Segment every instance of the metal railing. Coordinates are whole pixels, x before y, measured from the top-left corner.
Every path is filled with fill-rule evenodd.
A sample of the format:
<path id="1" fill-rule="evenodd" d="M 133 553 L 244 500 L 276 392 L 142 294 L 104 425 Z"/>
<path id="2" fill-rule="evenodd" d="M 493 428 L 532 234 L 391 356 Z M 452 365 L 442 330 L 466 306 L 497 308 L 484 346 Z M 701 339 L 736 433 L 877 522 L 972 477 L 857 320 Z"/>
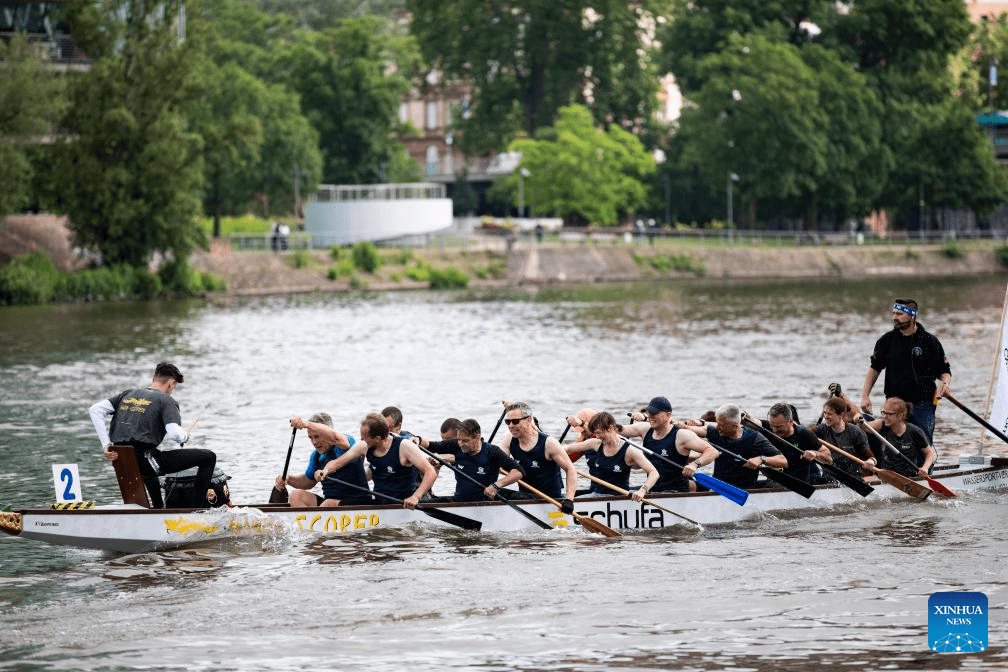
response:
<path id="1" fill-rule="evenodd" d="M 404 183 L 402 184 L 344 185 L 319 185 L 314 201 L 319 202 L 347 202 L 369 200 L 394 200 L 417 199 L 445 199 L 446 189 L 445 184 L 429 183 Z"/>

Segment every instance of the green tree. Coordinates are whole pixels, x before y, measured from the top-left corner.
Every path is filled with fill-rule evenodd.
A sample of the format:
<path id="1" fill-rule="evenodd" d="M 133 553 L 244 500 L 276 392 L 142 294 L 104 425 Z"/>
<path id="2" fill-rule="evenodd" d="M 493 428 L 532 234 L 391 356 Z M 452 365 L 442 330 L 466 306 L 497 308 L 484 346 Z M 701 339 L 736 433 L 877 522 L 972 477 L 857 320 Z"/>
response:
<path id="1" fill-rule="evenodd" d="M 773 42 L 758 34 L 732 38 L 724 51 L 704 58 L 700 70 L 704 83 L 694 96 L 695 105 L 682 111 L 680 131 L 684 137 L 683 158 L 687 165 L 696 165 L 707 180 L 714 184 L 725 184 L 730 173 L 738 174 L 740 190 L 753 201 L 768 199 L 793 200 L 816 190 L 819 178 L 827 171 L 827 117 L 820 104 L 815 73 L 801 60 L 795 47 L 787 43 Z"/>
<path id="2" fill-rule="evenodd" d="M 835 221 L 842 221 L 851 216 L 864 216 L 870 212 L 893 166 L 891 149 L 882 142 L 882 116 L 884 109 L 874 89 L 868 85 L 867 78 L 841 60 L 837 52 L 815 44 L 802 46 L 798 55 L 808 67 L 818 88 L 819 105 L 826 119 L 825 171 L 817 177 L 815 186 L 804 193 L 804 206 L 808 226 L 814 225 L 821 210 L 833 212 Z"/>
<path id="3" fill-rule="evenodd" d="M 272 210 L 294 211 L 295 179 L 304 194 L 314 189 L 321 178 L 321 155 L 318 132 L 301 110 L 300 98 L 274 65 L 283 44 L 298 38 L 291 29 L 292 21 L 284 15 L 268 14 L 247 3 L 234 0 L 206 0 L 202 6 L 201 23 L 210 58 L 221 68 L 216 77 L 225 80 L 213 87 L 206 101 L 201 101 L 197 109 L 205 108 L 213 100 L 213 105 L 229 111 L 227 115 L 201 115 L 210 122 L 210 132 L 223 133 L 220 146 L 235 157 L 224 164 L 212 160 L 215 150 L 207 146 L 208 182 L 214 184 L 212 165 L 229 165 L 235 168 L 233 186 L 224 202 L 224 210 L 230 214 L 244 212 L 255 193 L 265 198 L 267 214 Z M 224 126 L 225 117 L 232 126 L 237 123 L 252 124 L 259 129 L 250 128 L 247 136 L 238 128 L 229 129 Z M 248 150 L 256 139 L 259 148 L 251 154 Z M 206 198 L 206 207 L 213 213 L 212 198 Z M 212 141 L 204 134 L 209 146 Z"/>
<path id="4" fill-rule="evenodd" d="M 724 49 L 732 36 L 744 36 L 754 33 L 762 34 L 772 41 L 789 43 L 798 46 L 812 39 L 811 24 L 822 30 L 835 22 L 835 3 L 825 0 L 675 0 L 672 15 L 659 29 L 657 34 L 662 46 L 658 60 L 661 70 L 673 73 L 682 91 L 688 95 L 701 87 L 706 78 L 701 63 L 707 57 Z"/>
<path id="5" fill-rule="evenodd" d="M 311 193 L 318 186 L 322 173 L 322 153 L 319 147 L 319 133 L 301 110 L 299 96 L 284 85 L 268 84 L 253 110 L 261 121 L 264 132 L 264 141 L 261 151 L 261 160 L 252 168 L 255 190 L 265 195 L 271 207 L 282 206 L 288 211 L 293 211 L 294 180 L 298 181 L 301 194 Z"/>
<path id="6" fill-rule="evenodd" d="M 1008 14 L 1002 13 L 993 20 L 983 21 L 977 24 L 970 40 L 957 56 L 954 67 L 958 77 L 958 92 L 965 102 L 975 111 L 1004 110 L 1008 105 L 1008 80 L 1005 76 L 1008 72 Z M 989 79 L 991 65 L 996 66 L 998 75 L 996 85 L 991 86 Z"/>
<path id="7" fill-rule="evenodd" d="M 30 148 L 52 132 L 65 107 L 64 82 L 45 63 L 23 35 L 16 34 L 7 42 L 0 42 L 0 113 L 0 218 L 25 206 L 30 199 L 33 177 L 32 166 L 28 154 Z"/>
<path id="8" fill-rule="evenodd" d="M 401 96 L 407 89 L 406 79 L 388 66 L 402 56 L 402 42 L 391 37 L 385 29 L 387 25 L 380 19 L 366 18 L 345 21 L 337 28 L 318 33 L 305 34 L 278 57 L 278 71 L 293 84 L 301 98 L 302 110 L 319 133 L 323 160 L 322 174 L 326 182 L 355 184 L 377 182 L 400 145 L 391 135 L 398 122 L 398 109 Z"/>
<path id="9" fill-rule="evenodd" d="M 540 213 L 554 213 L 570 224 L 594 223 L 605 226 L 617 224 L 620 215 L 632 212 L 647 200 L 644 183 L 656 169 L 654 159 L 635 136 L 613 124 L 604 130 L 597 127 L 589 111 L 582 106 L 572 105 L 560 109 L 553 138 L 531 140 L 522 138 L 511 143 L 510 150 L 522 153 L 521 167 L 529 171 L 524 184 L 527 203 Z"/>
<path id="10" fill-rule="evenodd" d="M 187 111 L 191 126 L 202 138 L 206 190 L 203 198 L 205 211 L 213 214 L 213 237 L 220 237 L 220 216 L 245 210 L 251 200 L 256 186 L 251 167 L 259 162 L 264 136 L 261 119 L 252 112 L 256 100 L 264 95 L 265 84 L 233 63 L 229 63 L 219 68 L 209 61 L 205 61 L 201 79 L 210 86 L 208 93 L 193 102 Z"/>
<path id="11" fill-rule="evenodd" d="M 177 20 L 182 2 L 178 0 L 164 0 L 156 5 L 137 2 L 68 0 L 63 4 L 78 43 L 93 57 L 92 69 L 71 83 L 71 108 L 63 123 L 71 139 L 57 151 L 56 159 L 60 164 L 60 208 L 67 214 L 80 242 L 100 251 L 106 264 L 125 263 L 138 267 L 149 261 L 154 253 L 163 253 L 184 264 L 194 246 L 205 241 L 195 217 L 199 214 L 202 182 L 201 139 L 188 128 L 182 111 L 204 91 L 197 79 L 200 52 L 193 40 L 180 40 Z"/>
<path id="12" fill-rule="evenodd" d="M 882 104 L 883 142 L 893 156 L 894 166 L 875 201 L 876 207 L 892 209 L 895 219 L 912 227 L 924 219 L 916 212 L 919 199 L 927 206 L 969 208 L 980 214 L 990 212 L 1005 195 L 1003 169 L 996 165 L 990 146 L 972 114 L 973 97 L 961 95 L 951 62 L 968 43 L 972 28 L 964 5 L 940 0 L 921 0 L 915 3 L 893 3 L 882 0 L 859 1 L 838 24 L 839 31 Z"/>
<path id="13" fill-rule="evenodd" d="M 439 0 L 408 0 L 407 5 L 414 15 L 411 28 L 428 63 L 451 79 L 460 78 L 473 87 L 469 117 L 456 123 L 462 132 L 458 144 L 467 155 L 502 149 L 518 131 L 532 138 L 537 128 L 552 123 L 559 108 L 575 101 L 587 105 L 599 122 L 633 125 L 650 122 L 658 86 L 652 62 L 648 30 L 654 20 L 657 1 L 627 3 L 616 0 L 575 0 L 560 2 L 521 0 L 505 3 L 488 3 L 477 0 L 446 2 Z"/>
<path id="14" fill-rule="evenodd" d="M 316 30 L 323 30 L 334 27 L 343 19 L 376 16 L 391 20 L 396 19 L 398 11 L 404 8 L 405 0 L 254 0 L 255 4 L 264 12 L 270 14 L 281 13 L 290 17 L 296 25 Z"/>

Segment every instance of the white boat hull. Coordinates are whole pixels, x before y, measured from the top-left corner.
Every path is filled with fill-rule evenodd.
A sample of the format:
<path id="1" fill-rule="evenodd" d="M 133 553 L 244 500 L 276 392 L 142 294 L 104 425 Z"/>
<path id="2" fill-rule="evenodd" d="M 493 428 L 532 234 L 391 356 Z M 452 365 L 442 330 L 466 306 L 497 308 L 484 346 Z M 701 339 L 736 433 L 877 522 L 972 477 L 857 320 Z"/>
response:
<path id="1" fill-rule="evenodd" d="M 121 504 L 87 509 L 29 509 L 0 513 L 0 529 L 10 534 L 47 543 L 120 552 L 140 552 L 196 545 L 221 540 L 267 535 L 281 536 L 293 532 L 334 535 L 420 523 L 459 529 L 421 512 L 393 506 L 293 509 L 285 505 L 242 506 L 208 510 L 156 510 Z M 781 488 L 753 491 L 743 507 L 715 493 L 654 493 L 648 498 L 678 516 L 646 503 L 636 503 L 625 497 L 586 497 L 577 499 L 575 511 L 621 531 L 643 531 L 690 524 L 684 518 L 706 525 L 730 524 L 767 513 L 832 507 L 861 502 L 877 502 L 908 497 L 895 488 L 880 484 L 865 498 L 842 486 L 819 486 L 810 499 Z M 955 492 L 1008 488 L 1008 460 L 987 458 L 984 463 L 939 468 L 933 476 Z M 502 502 L 438 504 L 437 508 L 482 522 L 482 531 L 541 530 L 533 522 Z M 521 508 L 557 529 L 579 529 L 576 519 L 543 502 L 522 502 Z"/>

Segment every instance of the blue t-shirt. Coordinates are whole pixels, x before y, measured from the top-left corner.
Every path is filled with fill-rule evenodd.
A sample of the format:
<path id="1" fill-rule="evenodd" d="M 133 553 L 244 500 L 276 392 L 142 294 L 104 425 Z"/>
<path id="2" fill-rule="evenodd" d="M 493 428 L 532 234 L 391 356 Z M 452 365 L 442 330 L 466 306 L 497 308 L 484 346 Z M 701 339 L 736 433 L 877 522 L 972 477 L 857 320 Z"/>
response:
<path id="1" fill-rule="evenodd" d="M 315 472 L 322 469 L 330 462 L 336 459 L 345 453 L 347 449 L 343 449 L 333 444 L 326 452 L 320 454 L 317 450 L 313 451 L 310 457 L 308 466 L 305 472 L 306 477 L 313 480 Z M 354 438 L 350 435 L 346 435 L 350 448 L 355 444 Z"/>

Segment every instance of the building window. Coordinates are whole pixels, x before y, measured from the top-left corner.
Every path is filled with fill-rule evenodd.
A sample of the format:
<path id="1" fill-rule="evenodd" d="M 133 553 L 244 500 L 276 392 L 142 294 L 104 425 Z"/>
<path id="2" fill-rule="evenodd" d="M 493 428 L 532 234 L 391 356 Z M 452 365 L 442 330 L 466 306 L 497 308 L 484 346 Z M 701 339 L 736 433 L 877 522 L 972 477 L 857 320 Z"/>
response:
<path id="1" fill-rule="evenodd" d="M 432 145 L 427 148 L 426 155 L 426 171 L 428 175 L 435 175 L 439 173 L 439 157 L 437 147 Z"/>
<path id="2" fill-rule="evenodd" d="M 404 124 L 409 121 L 409 106 L 408 102 L 401 102 L 399 109 L 399 121 Z"/>
<path id="3" fill-rule="evenodd" d="M 429 101 L 426 105 L 426 129 L 434 129 L 438 128 L 437 101 Z"/>

